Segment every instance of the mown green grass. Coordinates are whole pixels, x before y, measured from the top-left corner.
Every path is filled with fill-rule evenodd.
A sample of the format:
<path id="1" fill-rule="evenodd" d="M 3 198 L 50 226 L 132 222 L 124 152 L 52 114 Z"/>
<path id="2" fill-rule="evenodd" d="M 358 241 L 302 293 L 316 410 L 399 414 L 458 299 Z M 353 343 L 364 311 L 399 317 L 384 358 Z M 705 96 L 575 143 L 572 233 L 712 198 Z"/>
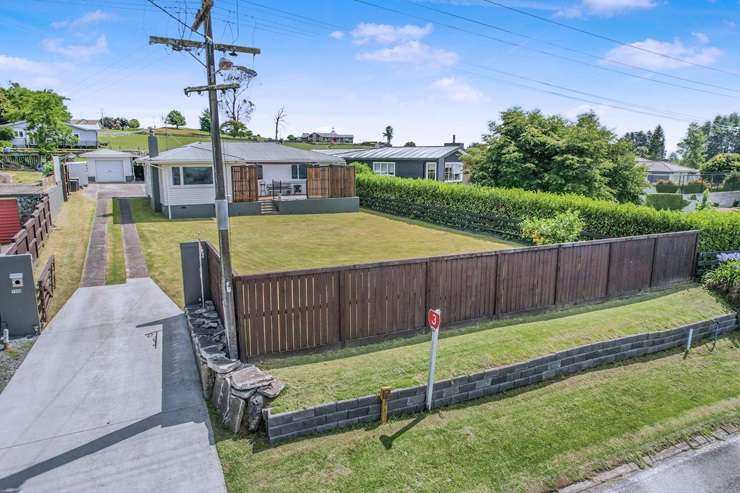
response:
<path id="1" fill-rule="evenodd" d="M 125 260 L 121 225 L 120 214 L 120 207 L 117 199 L 112 199 L 112 213 L 107 224 L 107 239 L 108 249 L 106 258 L 107 262 L 106 269 L 106 284 L 121 284 L 126 282 Z"/>
<path id="2" fill-rule="evenodd" d="M 232 261 L 234 269 L 242 274 L 300 269 L 449 254 L 509 248 L 512 244 L 486 236 L 462 233 L 437 227 L 429 227 L 376 214 L 360 213 L 297 215 L 245 216 L 230 218 Z M 170 220 L 152 211 L 146 198 L 131 200 L 132 208 L 150 274 L 166 293 L 178 303 L 182 303 L 181 269 L 179 261 L 179 243 L 200 238 L 218 245 L 215 219 L 187 220 Z"/>
<path id="3" fill-rule="evenodd" d="M 438 351 L 436 376 L 439 380 L 522 361 L 577 346 L 649 331 L 667 329 L 710 318 L 730 311 L 703 288 L 693 286 L 563 311 L 534 318 L 489 322 L 463 329 L 442 330 Z M 286 389 L 273 404 L 274 412 L 297 409 L 311 405 L 377 393 L 381 386 L 400 388 L 426 383 L 429 356 L 429 335 L 422 335 L 411 339 L 308 355 L 265 361 L 259 365 L 268 369 L 286 384 Z"/>
<path id="4" fill-rule="evenodd" d="M 41 172 L 30 170 L 0 170 L 0 174 L 10 175 L 12 178 L 12 183 L 17 184 L 38 184 L 43 180 L 43 175 Z"/>
<path id="5" fill-rule="evenodd" d="M 740 351 L 735 340 L 721 339 L 714 348 L 711 343 L 694 348 L 686 358 L 678 351 L 661 354 L 451 408 L 436 411 L 429 415 L 393 420 L 388 425 L 376 425 L 269 446 L 262 437 L 231 436 L 216 424 L 214 432 L 229 491 L 300 492 L 350 491 L 355 492 L 443 492 L 464 491 L 487 492 L 533 492 L 553 489 L 626 461 L 641 461 L 644 454 L 683 439 L 695 432 L 708 431 L 720 423 L 740 423 Z"/>

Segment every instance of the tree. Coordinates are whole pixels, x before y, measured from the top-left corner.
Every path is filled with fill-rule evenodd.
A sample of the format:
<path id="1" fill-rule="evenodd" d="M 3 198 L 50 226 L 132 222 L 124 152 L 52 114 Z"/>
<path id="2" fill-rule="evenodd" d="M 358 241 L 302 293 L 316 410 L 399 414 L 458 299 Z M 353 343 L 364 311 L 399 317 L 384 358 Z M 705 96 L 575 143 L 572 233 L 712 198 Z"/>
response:
<path id="1" fill-rule="evenodd" d="M 392 139 L 394 135 L 394 130 L 392 126 L 388 125 L 389 126 L 386 126 L 382 135 L 385 139 L 386 138 L 387 143 L 390 147 Z"/>
<path id="2" fill-rule="evenodd" d="M 129 127 L 133 129 L 137 129 L 140 127 L 140 123 L 138 120 L 138 119 L 133 118 L 128 121 Z"/>
<path id="3" fill-rule="evenodd" d="M 648 154 L 650 159 L 659 160 L 665 159 L 666 150 L 665 149 L 665 136 L 661 125 L 658 125 L 652 133 L 651 133 L 648 145 Z"/>
<path id="4" fill-rule="evenodd" d="M 203 109 L 200 115 L 199 119 L 200 131 L 210 132 L 211 128 L 211 119 L 210 112 L 208 108 Z"/>
<path id="5" fill-rule="evenodd" d="M 525 112 L 518 107 L 502 112 L 500 122 L 489 122 L 489 134 L 484 136 L 484 143 L 469 150 L 465 162 L 474 183 L 483 185 L 564 193 L 575 193 L 595 198 L 628 202 L 636 202 L 645 183 L 645 172 L 636 162 L 629 139 L 619 139 L 608 129 L 602 126 L 594 113 L 581 114 L 574 123 L 559 116 L 547 116 L 538 111 Z"/>
<path id="6" fill-rule="evenodd" d="M 224 122 L 221 126 L 221 132 L 229 135 L 234 138 L 239 137 L 245 137 L 249 134 L 252 134 L 247 129 L 246 125 L 241 122 L 231 120 Z"/>
<path id="7" fill-rule="evenodd" d="M 174 126 L 178 128 L 186 125 L 186 121 L 183 114 L 177 110 L 171 110 L 167 115 L 165 119 L 165 123 Z"/>
<path id="8" fill-rule="evenodd" d="M 414 147 L 416 146 L 415 142 L 411 141 L 409 141 L 404 144 L 404 147 Z"/>
<path id="9" fill-rule="evenodd" d="M 704 164 L 701 168 L 702 173 L 729 173 L 735 171 L 740 171 L 740 154 L 736 153 L 723 153 L 715 156 Z"/>
<path id="10" fill-rule="evenodd" d="M 239 88 L 225 91 L 222 96 L 220 103 L 222 109 L 225 115 L 225 120 L 235 123 L 229 127 L 233 129 L 245 129 L 247 124 L 250 120 L 254 109 L 254 105 L 245 94 L 255 75 L 253 71 L 235 68 L 232 70 L 228 71 L 224 77 L 225 83 L 234 83 L 239 84 Z M 236 138 L 237 134 L 229 132 L 231 136 Z"/>
<path id="11" fill-rule="evenodd" d="M 287 140 L 290 142 L 293 142 L 297 140 L 297 139 L 294 134 L 290 134 L 287 136 Z"/>
<path id="12" fill-rule="evenodd" d="M 652 134 L 651 132 L 638 131 L 636 132 L 627 132 L 624 137 L 628 142 L 630 144 L 633 151 L 638 157 L 647 158 L 649 154 L 649 142 Z"/>
<path id="13" fill-rule="evenodd" d="M 275 124 L 275 140 L 277 141 L 278 139 L 279 127 L 286 124 L 285 119 L 287 116 L 284 106 L 281 106 L 277 113 L 273 117 Z"/>
<path id="14" fill-rule="evenodd" d="M 707 159 L 710 159 L 719 154 L 726 153 L 740 153 L 740 115 L 737 113 L 732 113 L 728 115 L 717 115 L 712 122 L 707 121 L 702 127 L 707 137 L 706 151 Z"/>
<path id="15" fill-rule="evenodd" d="M 688 128 L 686 136 L 678 145 L 681 162 L 686 166 L 697 169 L 701 168 L 706 160 L 706 136 L 701 126 L 697 123 L 691 123 Z"/>

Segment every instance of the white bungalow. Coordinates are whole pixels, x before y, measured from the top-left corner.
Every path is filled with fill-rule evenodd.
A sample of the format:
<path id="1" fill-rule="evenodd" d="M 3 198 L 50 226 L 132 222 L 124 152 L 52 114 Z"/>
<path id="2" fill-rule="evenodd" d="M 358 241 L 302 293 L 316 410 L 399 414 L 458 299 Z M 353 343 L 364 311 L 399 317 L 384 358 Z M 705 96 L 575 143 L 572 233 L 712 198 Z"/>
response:
<path id="1" fill-rule="evenodd" d="M 69 146 L 80 147 L 90 147 L 95 148 L 98 144 L 98 128 L 97 124 L 86 124 L 69 122 L 67 124 L 76 140 Z M 2 125 L 12 129 L 14 134 L 11 144 L 14 147 L 23 148 L 34 147 L 35 143 L 28 129 L 29 124 L 24 120 Z"/>
<path id="2" fill-rule="evenodd" d="M 230 215 L 248 215 L 278 212 L 284 213 L 350 212 L 359 210 L 359 201 L 357 197 L 309 197 L 307 185 L 307 171 L 310 166 L 345 166 L 345 161 L 341 158 L 274 143 L 247 142 L 243 143 L 228 142 L 222 144 L 223 156 L 226 169 L 225 178 Z M 198 142 L 139 159 L 144 166 L 146 193 L 154 210 L 163 212 L 169 218 L 213 217 L 215 194 L 213 178 L 212 149 L 210 142 Z M 238 189 L 235 198 L 234 183 L 243 183 L 242 171 L 249 167 L 255 192 L 246 199 Z"/>

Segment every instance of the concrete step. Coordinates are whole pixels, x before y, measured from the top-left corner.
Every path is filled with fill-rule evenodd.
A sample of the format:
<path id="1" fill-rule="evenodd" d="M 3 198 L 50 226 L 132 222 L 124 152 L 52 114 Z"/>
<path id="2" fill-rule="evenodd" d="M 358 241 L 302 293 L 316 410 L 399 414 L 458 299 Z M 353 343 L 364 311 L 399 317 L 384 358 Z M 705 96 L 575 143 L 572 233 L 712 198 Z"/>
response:
<path id="1" fill-rule="evenodd" d="M 261 214 L 274 214 L 278 212 L 278 210 L 276 204 L 272 201 L 261 201 L 260 204 Z"/>

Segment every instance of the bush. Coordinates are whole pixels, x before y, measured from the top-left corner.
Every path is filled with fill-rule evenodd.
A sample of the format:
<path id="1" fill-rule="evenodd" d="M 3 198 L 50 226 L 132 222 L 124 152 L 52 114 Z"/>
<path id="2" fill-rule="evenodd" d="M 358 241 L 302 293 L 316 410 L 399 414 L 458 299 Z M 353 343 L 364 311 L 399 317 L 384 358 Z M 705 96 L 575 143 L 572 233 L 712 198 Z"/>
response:
<path id="1" fill-rule="evenodd" d="M 357 192 L 364 207 L 461 229 L 494 232 L 521 238 L 520 221 L 532 217 L 553 217 L 558 213 L 570 210 L 577 211 L 584 222 L 584 237 L 591 238 L 617 237 L 697 229 L 701 231 L 699 251 L 723 251 L 740 249 L 740 214 L 703 212 L 689 214 L 673 211 L 657 210 L 650 207 L 596 200 L 573 194 L 557 194 L 471 185 L 460 186 L 427 180 L 418 180 L 379 176 L 371 173 L 357 173 Z"/>
<path id="2" fill-rule="evenodd" d="M 673 193 L 656 193 L 654 194 L 648 194 L 645 199 L 645 204 L 659 210 L 682 210 L 688 203 L 681 195 Z"/>
<path id="3" fill-rule="evenodd" d="M 140 123 L 137 119 L 133 118 L 129 120 L 128 119 L 128 124 L 129 128 L 133 129 L 137 129 L 140 127 Z"/>
<path id="4" fill-rule="evenodd" d="M 730 261 L 724 262 L 714 269 L 704 274 L 702 281 L 705 287 L 712 289 L 716 289 L 725 291 L 731 289 L 732 287 L 740 285 L 740 260 L 732 260 Z"/>
<path id="5" fill-rule="evenodd" d="M 49 176 L 53 174 L 54 174 L 54 168 L 53 164 L 49 163 L 45 163 L 41 169 L 43 176 Z"/>
<path id="6" fill-rule="evenodd" d="M 722 153 L 717 155 L 702 165 L 701 170 L 704 173 L 720 173 L 736 171 L 740 171 L 740 154 L 734 153 Z"/>
<path id="7" fill-rule="evenodd" d="M 10 142 L 15 136 L 14 131 L 12 128 L 8 127 L 0 127 L 0 141 L 6 142 Z"/>
<path id="8" fill-rule="evenodd" d="M 722 191 L 736 191 L 740 190 L 740 171 L 734 171 L 728 175 L 725 179 L 722 184 Z"/>
<path id="9" fill-rule="evenodd" d="M 697 204 L 696 211 L 707 211 L 712 210 L 716 205 L 710 201 L 709 192 L 707 189 L 703 193 L 701 201 Z"/>
<path id="10" fill-rule="evenodd" d="M 679 190 L 679 186 L 669 181 L 658 181 L 655 185 L 656 192 L 661 193 L 675 193 Z"/>
<path id="11" fill-rule="evenodd" d="M 707 188 L 704 182 L 698 180 L 690 182 L 683 186 L 681 192 L 687 194 L 701 193 Z"/>
<path id="12" fill-rule="evenodd" d="M 355 172 L 356 176 L 363 174 L 368 174 L 372 175 L 374 174 L 370 166 L 365 163 L 356 161 L 353 162 L 349 164 L 355 168 Z"/>
<path id="13" fill-rule="evenodd" d="M 559 213 L 552 218 L 532 218 L 523 220 L 521 226 L 523 236 L 529 238 L 536 245 L 543 245 L 577 241 L 580 237 L 584 227 L 584 224 L 578 212 L 569 210 L 569 211 Z"/>

